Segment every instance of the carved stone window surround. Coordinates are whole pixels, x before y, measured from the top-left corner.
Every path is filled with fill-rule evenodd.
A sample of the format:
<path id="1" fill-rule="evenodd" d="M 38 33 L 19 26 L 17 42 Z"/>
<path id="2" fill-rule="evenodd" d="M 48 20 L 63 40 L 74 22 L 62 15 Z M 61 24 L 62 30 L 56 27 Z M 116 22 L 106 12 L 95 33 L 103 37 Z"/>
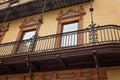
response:
<path id="1" fill-rule="evenodd" d="M 19 26 L 20 30 L 17 38 L 16 41 L 20 41 L 22 38 L 24 32 L 28 31 L 37 30 L 38 26 L 39 26 L 44 22 L 40 22 L 36 20 L 30 19 L 32 20 L 26 21 L 26 20 Z M 19 45 L 15 45 L 12 51 L 13 54 L 16 53 L 17 50 Z"/>
<path id="2" fill-rule="evenodd" d="M 78 10 L 71 9 L 66 12 L 65 13 L 62 9 L 59 14 L 59 15 L 56 19 L 58 22 L 57 33 L 56 31 L 57 34 L 62 33 L 63 25 L 64 24 L 76 22 L 78 22 L 78 30 L 83 29 L 83 16 L 87 13 L 83 10 L 85 9 L 81 6 L 80 7 Z M 56 43 L 58 43 L 54 46 L 57 47 L 55 48 L 60 47 L 61 39 L 56 39 Z M 83 38 L 79 35 L 78 36 L 78 43 L 79 45 L 82 41 L 79 39 Z M 71 15 L 70 16 L 70 14 L 71 14 Z"/>

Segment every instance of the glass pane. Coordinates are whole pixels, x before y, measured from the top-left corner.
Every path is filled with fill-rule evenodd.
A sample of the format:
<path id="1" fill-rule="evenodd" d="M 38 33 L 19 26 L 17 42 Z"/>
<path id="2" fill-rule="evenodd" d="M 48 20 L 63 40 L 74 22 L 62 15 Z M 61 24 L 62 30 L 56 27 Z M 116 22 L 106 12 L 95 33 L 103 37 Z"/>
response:
<path id="1" fill-rule="evenodd" d="M 61 47 L 64 47 L 77 45 L 77 33 L 70 33 L 72 34 L 62 35 L 61 43 Z M 63 33 L 68 32 L 74 31 L 78 30 L 78 22 L 74 22 L 76 23 L 67 24 L 63 25 Z"/>
<path id="2" fill-rule="evenodd" d="M 30 32 L 25 32 L 23 36 L 23 39 L 22 40 L 30 39 L 31 38 L 35 35 L 35 31 L 28 31 Z"/>
<path id="3" fill-rule="evenodd" d="M 74 22 L 76 23 L 72 23 L 63 25 L 63 33 L 68 32 L 69 32 L 73 31 L 78 30 L 78 22 Z"/>

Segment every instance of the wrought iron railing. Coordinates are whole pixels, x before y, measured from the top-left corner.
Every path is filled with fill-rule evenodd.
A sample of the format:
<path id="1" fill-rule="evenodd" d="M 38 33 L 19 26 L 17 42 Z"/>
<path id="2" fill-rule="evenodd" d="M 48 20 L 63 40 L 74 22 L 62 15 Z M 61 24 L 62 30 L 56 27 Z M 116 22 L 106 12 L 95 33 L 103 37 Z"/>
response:
<path id="1" fill-rule="evenodd" d="M 95 31 L 96 37 L 95 35 L 96 40 L 94 41 L 97 41 L 93 44 L 91 40 L 92 36 L 91 38 L 91 28 L 82 29 L 82 30 L 75 31 L 64 33 L 52 35 L 41 37 L 35 38 L 37 39 L 32 39 L 21 41 L 19 41 L 7 43 L 0 44 L 0 54 L 1 56 L 10 55 L 17 55 L 25 53 L 30 53 L 32 48 L 32 53 L 38 53 L 50 51 L 53 51 L 57 49 L 63 49 L 68 48 L 66 49 L 77 47 L 82 47 L 96 45 L 111 43 L 120 43 L 120 26 L 114 25 L 104 25 L 106 26 L 101 26 L 95 27 Z M 33 44 L 34 42 L 34 46 Z"/>

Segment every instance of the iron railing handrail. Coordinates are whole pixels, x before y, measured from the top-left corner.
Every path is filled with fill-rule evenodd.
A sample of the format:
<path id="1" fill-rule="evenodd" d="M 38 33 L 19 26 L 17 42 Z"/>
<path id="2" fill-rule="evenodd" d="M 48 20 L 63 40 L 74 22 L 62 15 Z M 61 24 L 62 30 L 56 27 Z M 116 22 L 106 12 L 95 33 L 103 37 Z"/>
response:
<path id="1" fill-rule="evenodd" d="M 30 40 L 32 40 L 32 38 L 30 39 L 22 40 L 10 42 L 5 43 L 1 43 L 0 45 L 6 45 L 15 43 L 26 42 Z"/>

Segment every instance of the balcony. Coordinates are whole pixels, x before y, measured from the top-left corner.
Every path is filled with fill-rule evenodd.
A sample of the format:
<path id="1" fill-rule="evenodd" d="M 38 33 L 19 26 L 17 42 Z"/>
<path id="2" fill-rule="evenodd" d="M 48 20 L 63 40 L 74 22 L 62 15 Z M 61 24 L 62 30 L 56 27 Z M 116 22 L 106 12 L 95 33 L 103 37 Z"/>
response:
<path id="1" fill-rule="evenodd" d="M 45 0 L 24 0 L 24 3 L 20 2 L 19 5 L 14 6 L 10 7 L 9 8 L 10 4 L 10 1 L 4 2 L 6 3 L 1 3 L 0 6 L 0 23 L 2 23 L 8 21 L 14 20 L 16 19 L 25 17 L 34 15 L 42 13 L 44 4 L 45 4 Z M 71 6 L 78 4 L 80 4 L 85 3 L 90 1 L 88 0 L 73 0 L 75 1 L 71 0 L 69 1 L 67 0 L 47 0 L 46 9 L 45 7 L 45 12 L 54 10 L 66 7 Z M 6 16 L 7 15 L 8 15 L 6 19 L 4 21 L 4 19 Z"/>
<path id="2" fill-rule="evenodd" d="M 0 74 L 19 73 L 23 72 L 27 72 L 26 59 L 29 56 L 31 62 L 33 66 L 32 65 L 32 70 L 35 71 L 47 71 L 52 70 L 71 69 L 81 68 L 90 67 L 95 67 L 95 65 L 93 57 L 93 51 L 96 53 L 100 62 L 100 66 L 102 67 L 107 66 L 119 66 L 120 64 L 120 39 L 120 26 L 116 25 L 104 25 L 106 26 L 101 26 L 95 27 L 94 31 L 95 35 L 95 42 L 92 42 L 92 29 L 90 28 L 88 28 L 76 31 L 58 34 L 40 37 L 35 38 L 27 40 L 0 44 Z"/>
<path id="3" fill-rule="evenodd" d="M 12 6 L 10 6 L 11 4 L 10 3 L 14 1 L 15 2 L 14 0 L 8 0 L 6 1 L 0 2 L 0 10 L 12 7 L 17 6 L 17 4 Z M 19 4 L 21 4 L 32 1 L 34 0 L 26 0 L 22 2 L 19 2 Z"/>

